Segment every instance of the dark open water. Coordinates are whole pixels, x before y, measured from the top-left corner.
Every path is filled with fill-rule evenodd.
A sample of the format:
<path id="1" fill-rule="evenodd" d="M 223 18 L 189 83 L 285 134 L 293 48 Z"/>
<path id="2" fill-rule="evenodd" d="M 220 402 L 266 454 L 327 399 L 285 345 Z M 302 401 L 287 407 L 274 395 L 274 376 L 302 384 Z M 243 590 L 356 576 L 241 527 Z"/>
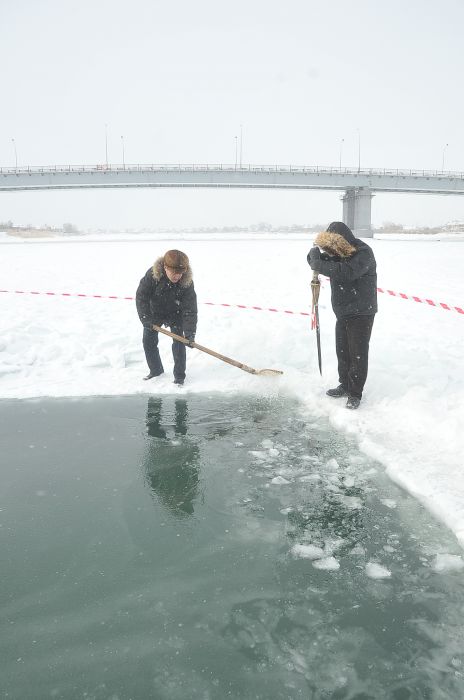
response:
<path id="1" fill-rule="evenodd" d="M 1 474 L 1 664 L 0 697 L 18 700 L 218 700 L 225 698 L 253 700 L 355 700 L 464 699 L 464 574 L 434 571 L 436 553 L 461 554 L 453 537 L 383 475 L 382 468 L 359 453 L 354 444 L 328 430 L 327 425 L 304 417 L 291 400 L 184 394 L 172 396 L 0 402 Z M 391 573 L 389 578 L 373 579 L 379 564 Z M 315 561 L 297 555 L 313 553 Z"/>

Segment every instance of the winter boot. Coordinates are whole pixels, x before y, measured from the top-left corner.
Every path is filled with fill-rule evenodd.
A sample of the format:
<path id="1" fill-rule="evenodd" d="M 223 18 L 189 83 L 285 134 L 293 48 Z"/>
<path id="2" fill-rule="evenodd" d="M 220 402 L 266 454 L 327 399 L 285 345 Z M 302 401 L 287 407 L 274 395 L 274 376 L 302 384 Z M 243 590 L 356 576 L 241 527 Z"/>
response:
<path id="1" fill-rule="evenodd" d="M 354 410 L 358 408 L 360 404 L 360 398 L 352 396 L 349 396 L 347 400 L 346 407 L 348 409 Z"/>
<path id="2" fill-rule="evenodd" d="M 326 395 L 327 395 L 334 398 L 338 398 L 342 397 L 347 396 L 347 392 L 345 388 L 344 388 L 342 384 L 339 385 L 339 386 L 333 389 L 330 389 L 326 391 Z"/>
<path id="3" fill-rule="evenodd" d="M 159 376 L 164 373 L 162 372 L 154 373 L 150 371 L 150 372 L 147 376 L 143 377 L 144 381 L 149 380 L 157 376 Z"/>

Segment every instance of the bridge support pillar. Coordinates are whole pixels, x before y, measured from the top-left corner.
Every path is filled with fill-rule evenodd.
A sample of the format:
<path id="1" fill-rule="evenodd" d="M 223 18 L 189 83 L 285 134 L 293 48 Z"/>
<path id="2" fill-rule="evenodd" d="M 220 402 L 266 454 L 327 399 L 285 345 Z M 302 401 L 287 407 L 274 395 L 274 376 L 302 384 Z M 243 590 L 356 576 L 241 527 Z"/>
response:
<path id="1" fill-rule="evenodd" d="M 342 198 L 343 206 L 343 221 L 353 232 L 358 237 L 372 237 L 373 235 L 371 224 L 371 201 L 373 196 L 369 188 L 348 188 Z"/>

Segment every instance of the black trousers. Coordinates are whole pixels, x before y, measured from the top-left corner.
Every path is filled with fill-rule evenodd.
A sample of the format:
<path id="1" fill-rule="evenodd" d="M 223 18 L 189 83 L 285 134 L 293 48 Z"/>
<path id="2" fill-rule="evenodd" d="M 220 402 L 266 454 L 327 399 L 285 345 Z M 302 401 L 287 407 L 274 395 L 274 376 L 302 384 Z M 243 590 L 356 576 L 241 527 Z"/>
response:
<path id="1" fill-rule="evenodd" d="M 336 336 L 336 350 L 338 361 L 339 382 L 346 390 L 349 395 L 361 399 L 364 386 L 368 372 L 368 363 L 369 345 L 374 319 L 374 314 L 364 316 L 355 316 L 337 320 L 335 332 Z"/>
<path id="2" fill-rule="evenodd" d="M 160 356 L 158 346 L 158 332 L 144 328 L 143 335 L 143 346 L 147 362 L 150 372 L 156 375 L 161 374 L 164 370 Z M 186 365 L 186 349 L 184 344 L 173 339 L 172 347 L 172 351 L 174 362 L 174 379 L 183 381 L 185 379 Z M 183 329 L 176 326 L 170 326 L 171 332 L 183 336 Z"/>

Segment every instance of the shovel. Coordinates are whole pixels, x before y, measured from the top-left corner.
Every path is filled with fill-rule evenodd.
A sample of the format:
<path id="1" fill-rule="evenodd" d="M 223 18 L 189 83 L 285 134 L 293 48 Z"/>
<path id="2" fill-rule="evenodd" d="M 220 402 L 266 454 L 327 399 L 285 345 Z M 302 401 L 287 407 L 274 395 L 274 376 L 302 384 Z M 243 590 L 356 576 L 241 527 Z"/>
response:
<path id="1" fill-rule="evenodd" d="M 312 306 L 311 329 L 316 331 L 318 362 L 320 373 L 322 375 L 321 341 L 320 336 L 319 311 L 318 303 L 320 292 L 320 286 L 319 273 L 314 270 L 311 283 L 312 299 Z"/>
<path id="2" fill-rule="evenodd" d="M 195 348 L 221 360 L 253 375 L 268 376 L 280 375 L 284 373 L 280 370 L 266 369 L 257 370 L 214 351 L 210 349 L 171 332 L 156 325 L 151 326 L 156 331 L 164 334 L 192 348 Z"/>

